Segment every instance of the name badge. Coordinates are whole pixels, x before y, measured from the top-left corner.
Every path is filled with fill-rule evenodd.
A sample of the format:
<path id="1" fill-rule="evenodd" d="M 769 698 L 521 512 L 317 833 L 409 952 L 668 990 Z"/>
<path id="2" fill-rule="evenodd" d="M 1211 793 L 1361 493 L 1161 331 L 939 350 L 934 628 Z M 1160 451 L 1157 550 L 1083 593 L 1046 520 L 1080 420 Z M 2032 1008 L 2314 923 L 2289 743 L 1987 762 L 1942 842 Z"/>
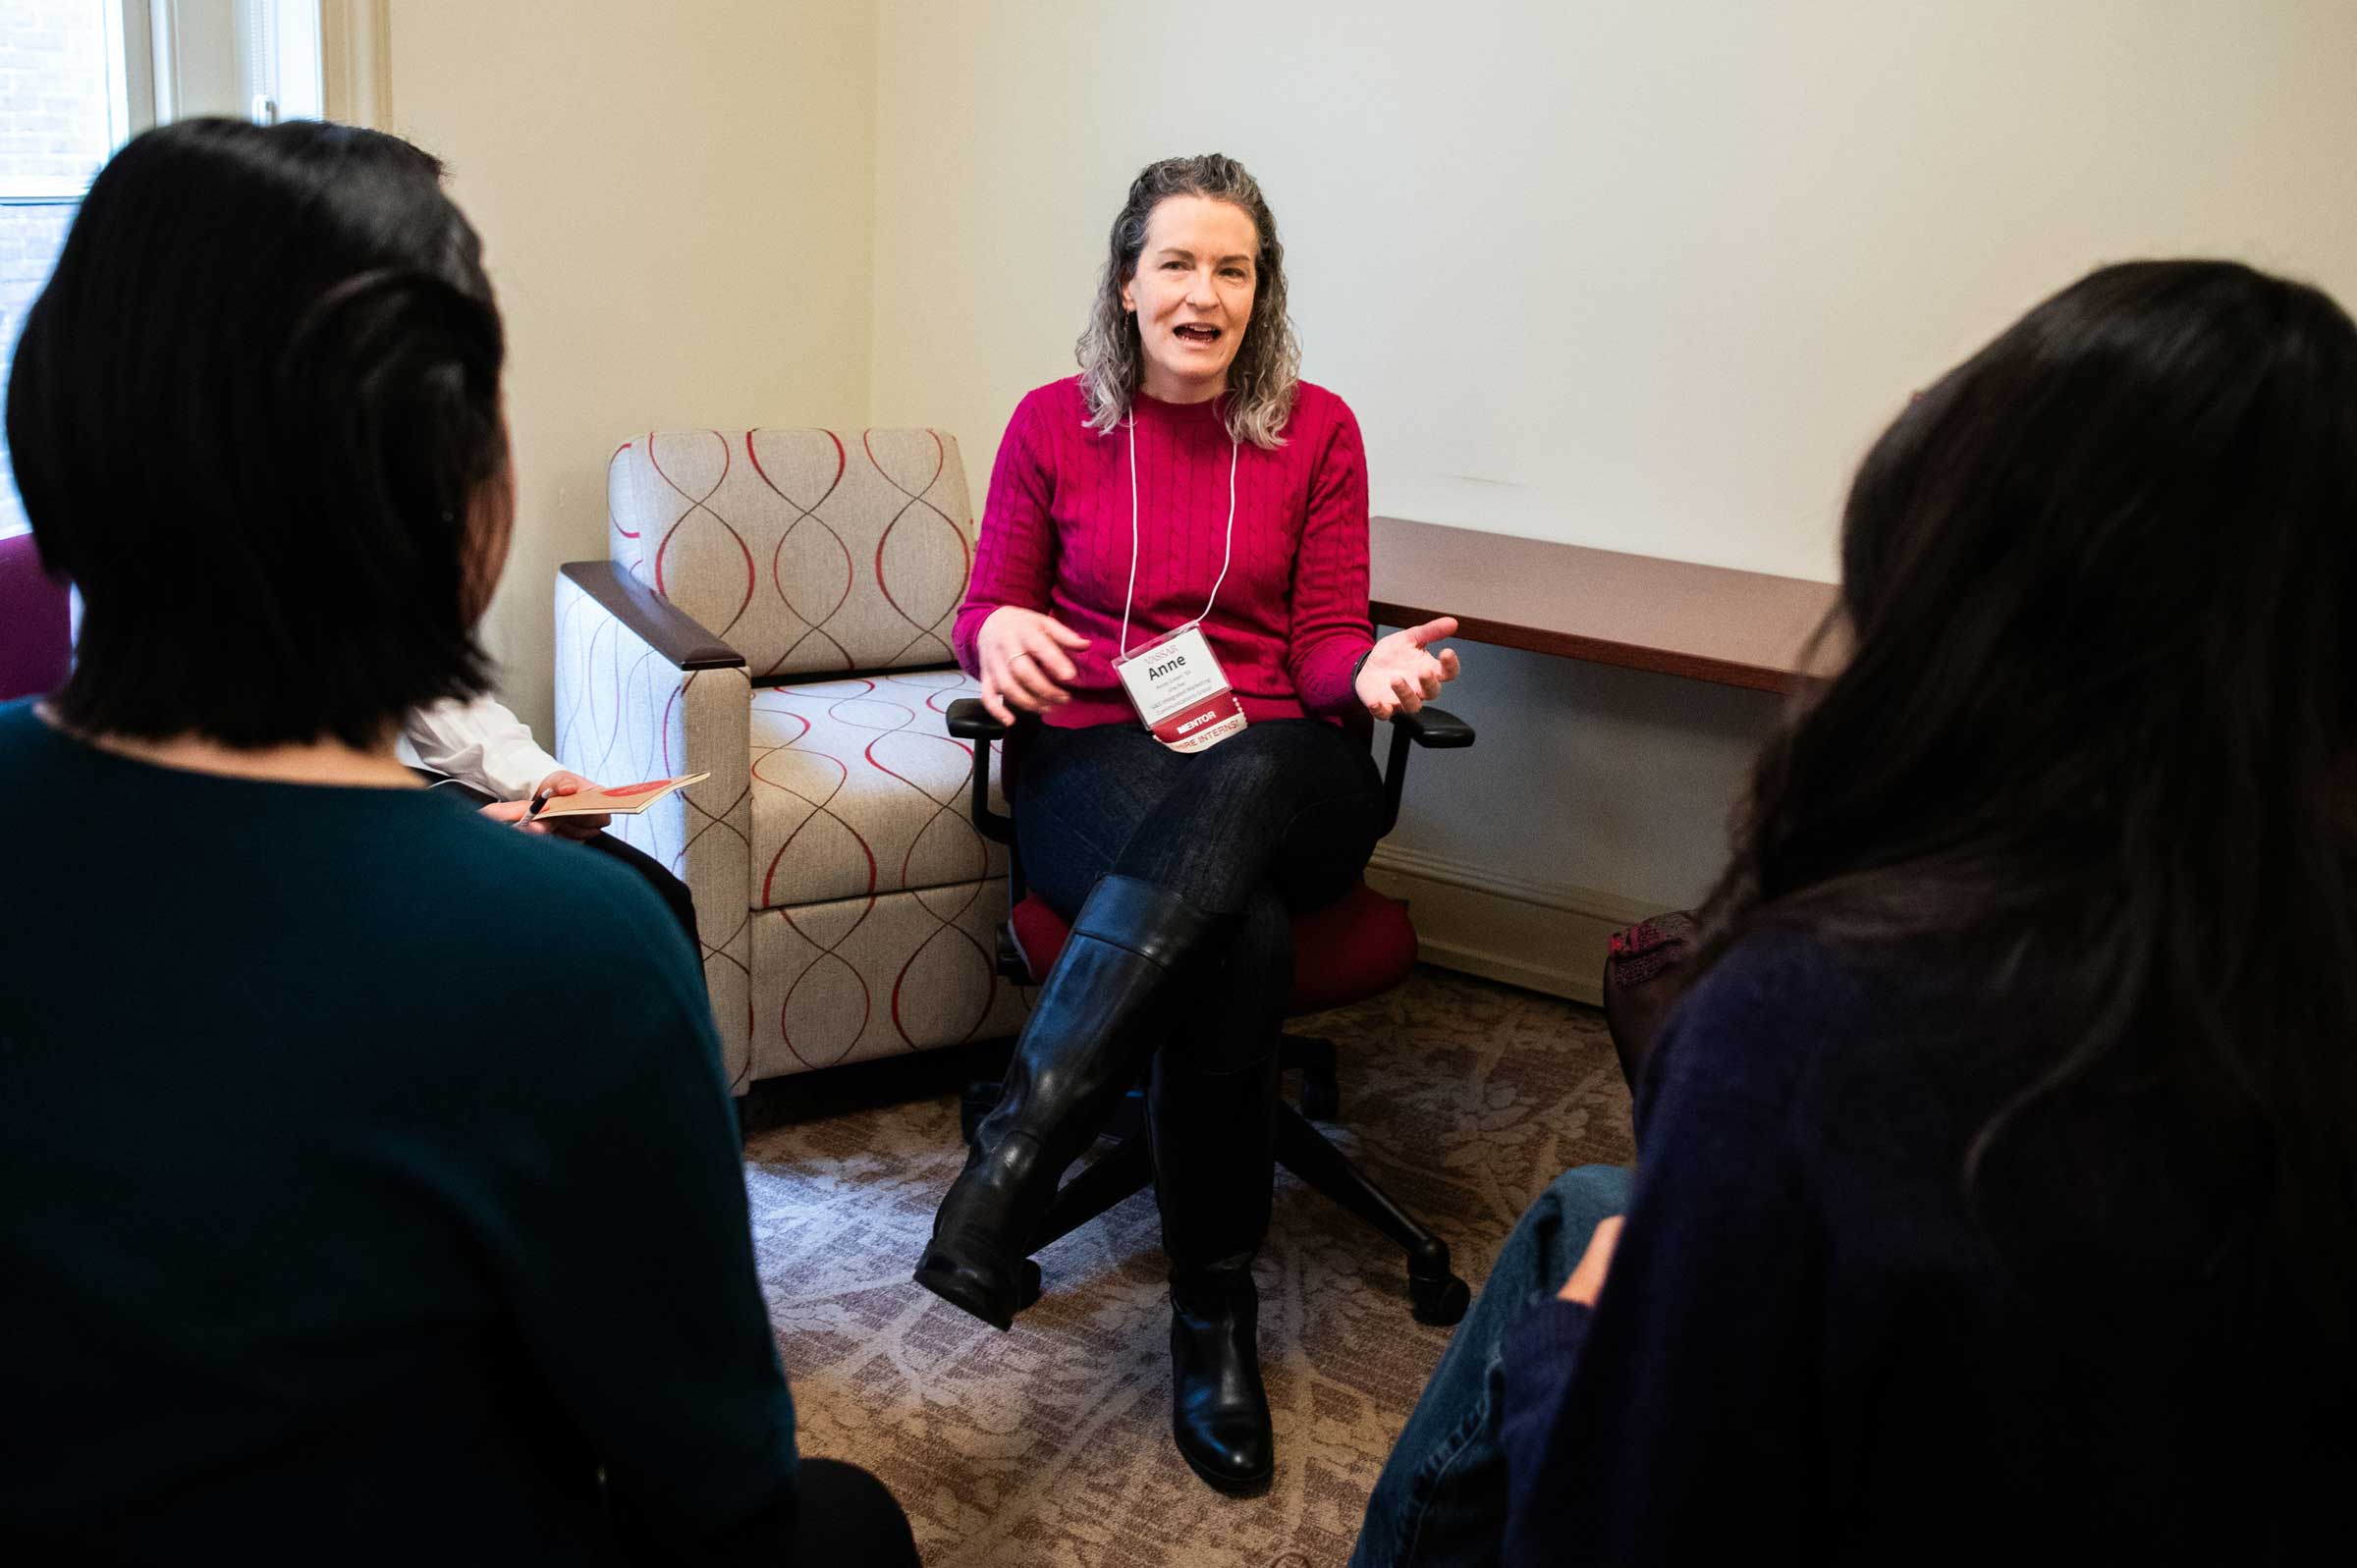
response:
<path id="1" fill-rule="evenodd" d="M 1112 666 L 1145 726 L 1164 745 L 1180 752 L 1202 751 L 1246 728 L 1246 719 L 1198 622 L 1190 622 L 1114 661 Z"/>

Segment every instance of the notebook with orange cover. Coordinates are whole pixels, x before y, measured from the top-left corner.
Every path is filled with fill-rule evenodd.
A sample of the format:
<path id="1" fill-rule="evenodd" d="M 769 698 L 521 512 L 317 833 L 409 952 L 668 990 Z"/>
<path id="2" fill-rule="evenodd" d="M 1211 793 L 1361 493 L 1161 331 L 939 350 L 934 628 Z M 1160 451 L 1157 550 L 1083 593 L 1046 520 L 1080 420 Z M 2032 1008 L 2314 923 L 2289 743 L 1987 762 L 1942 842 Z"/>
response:
<path id="1" fill-rule="evenodd" d="M 539 822 L 565 816 L 591 814 L 638 814 L 682 788 L 703 782 L 710 777 L 709 772 L 550 796 L 533 818 Z"/>

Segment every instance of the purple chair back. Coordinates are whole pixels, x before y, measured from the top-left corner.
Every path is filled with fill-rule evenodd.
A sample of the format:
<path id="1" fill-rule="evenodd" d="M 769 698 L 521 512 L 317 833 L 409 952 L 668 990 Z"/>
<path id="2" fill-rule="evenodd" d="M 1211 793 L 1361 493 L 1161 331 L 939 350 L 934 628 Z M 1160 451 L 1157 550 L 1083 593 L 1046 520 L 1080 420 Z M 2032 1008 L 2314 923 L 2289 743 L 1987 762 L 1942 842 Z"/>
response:
<path id="1" fill-rule="evenodd" d="M 64 682 L 70 669 L 72 650 L 68 586 L 44 574 L 31 534 L 0 538 L 0 701 L 46 693 Z"/>

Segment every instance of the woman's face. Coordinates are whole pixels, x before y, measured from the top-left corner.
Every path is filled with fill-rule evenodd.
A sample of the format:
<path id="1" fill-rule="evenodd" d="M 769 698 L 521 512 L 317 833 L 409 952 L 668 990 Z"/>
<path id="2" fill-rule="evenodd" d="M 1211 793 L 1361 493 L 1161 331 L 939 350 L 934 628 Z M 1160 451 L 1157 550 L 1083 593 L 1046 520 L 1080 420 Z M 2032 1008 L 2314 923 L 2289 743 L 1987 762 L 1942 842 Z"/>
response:
<path id="1" fill-rule="evenodd" d="M 1165 198 L 1149 213 L 1143 249 L 1122 292 L 1124 306 L 1136 314 L 1144 357 L 1142 392 L 1167 402 L 1202 402 L 1226 390 L 1228 372 L 1248 328 L 1256 293 L 1257 229 L 1241 208 L 1222 200 L 1186 195 Z"/>

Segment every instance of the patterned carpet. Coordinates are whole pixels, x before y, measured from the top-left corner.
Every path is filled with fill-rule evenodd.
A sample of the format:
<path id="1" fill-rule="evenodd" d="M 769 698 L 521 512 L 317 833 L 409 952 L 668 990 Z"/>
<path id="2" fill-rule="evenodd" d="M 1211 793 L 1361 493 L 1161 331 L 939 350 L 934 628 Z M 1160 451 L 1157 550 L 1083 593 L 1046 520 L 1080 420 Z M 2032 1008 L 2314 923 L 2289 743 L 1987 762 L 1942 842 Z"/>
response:
<path id="1" fill-rule="evenodd" d="M 1041 1254 L 1048 1294 L 1002 1335 L 917 1290 L 907 1279 L 937 1203 L 960 1162 L 955 1097 L 938 1095 L 756 1132 L 746 1148 L 756 1248 L 800 1416 L 803 1452 L 854 1460 L 882 1477 L 908 1509 L 925 1561 L 934 1568 L 1020 1565 L 1324 1568 L 1345 1561 L 1373 1480 L 1448 1337 L 1410 1318 L 1399 1257 L 1363 1227 L 1281 1173 L 1273 1233 L 1259 1265 L 1262 1353 L 1278 1436 L 1278 1480 L 1265 1496 L 1230 1499 L 1201 1485 L 1177 1455 L 1169 1435 L 1168 1314 L 1153 1200 L 1143 1194 Z M 1458 1272 L 1476 1286 L 1522 1207 L 1563 1167 L 1630 1158 L 1627 1102 L 1597 1011 L 1476 979 L 1423 969 L 1387 998 L 1295 1026 L 1334 1038 L 1342 1054 L 1343 1109 L 1335 1139 L 1453 1245 Z"/>

